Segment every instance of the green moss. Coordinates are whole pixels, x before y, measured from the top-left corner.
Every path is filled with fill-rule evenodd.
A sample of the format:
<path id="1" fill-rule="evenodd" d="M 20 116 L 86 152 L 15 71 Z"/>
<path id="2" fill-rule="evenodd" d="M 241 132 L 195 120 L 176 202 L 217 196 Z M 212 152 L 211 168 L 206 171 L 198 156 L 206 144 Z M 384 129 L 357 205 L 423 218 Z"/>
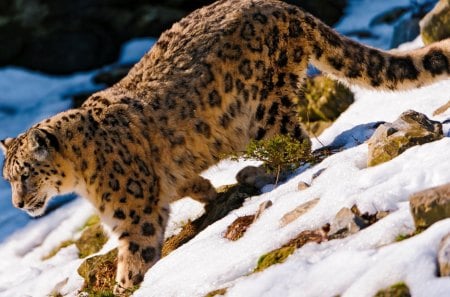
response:
<path id="1" fill-rule="evenodd" d="M 425 230 L 426 229 L 421 228 L 417 228 L 414 232 L 407 234 L 401 234 L 397 235 L 396 239 L 394 240 L 397 242 L 405 240 L 419 234 Z"/>
<path id="2" fill-rule="evenodd" d="M 227 288 L 222 288 L 220 289 L 219 289 L 212 291 L 205 295 L 205 297 L 212 297 L 220 295 L 222 295 L 226 294 L 227 290 Z"/>
<path id="3" fill-rule="evenodd" d="M 71 245 L 75 243 L 73 240 L 67 240 L 60 243 L 60 244 L 49 252 L 49 254 L 48 254 L 41 259 L 43 260 L 47 260 L 53 257 L 62 249 Z"/>
<path id="4" fill-rule="evenodd" d="M 427 45 L 450 37 L 450 1 L 441 0 L 431 12 L 427 14 L 421 22 L 421 35 L 425 45 Z"/>
<path id="5" fill-rule="evenodd" d="M 75 243 L 79 251 L 79 257 L 84 258 L 88 256 L 101 250 L 104 244 L 108 241 L 108 237 L 103 228 L 99 222 L 86 228 L 83 232 L 79 239 L 75 241 Z"/>
<path id="6" fill-rule="evenodd" d="M 386 289 L 381 290 L 374 296 L 377 297 L 410 297 L 411 295 L 408 287 L 405 283 L 401 282 L 393 285 L 390 287 Z"/>
<path id="7" fill-rule="evenodd" d="M 113 291 L 115 283 L 115 273 L 117 265 L 117 249 L 114 249 L 107 253 L 107 254 L 95 256 L 87 259 L 79 266 L 78 271 L 79 275 L 85 280 L 84 285 L 81 291 L 87 293 L 92 297 L 105 297 L 114 296 Z"/>
<path id="8" fill-rule="evenodd" d="M 350 89 L 340 83 L 325 76 L 317 76 L 312 78 L 306 78 L 304 86 L 304 97 L 302 102 L 299 102 L 299 115 L 301 123 L 307 123 L 305 128 L 310 133 L 318 135 L 354 102 L 354 96 Z"/>
<path id="9" fill-rule="evenodd" d="M 83 226 L 79 229 L 80 231 L 88 227 L 99 224 L 100 223 L 100 219 L 99 216 L 94 214 L 95 215 L 90 216 L 86 221 Z"/>
<path id="10" fill-rule="evenodd" d="M 99 251 L 108 240 L 108 236 L 104 231 L 101 225 L 99 217 L 96 215 L 92 215 L 79 230 L 84 230 L 78 240 L 70 239 L 62 242 L 56 247 L 47 255 L 42 258 L 42 260 L 47 260 L 51 258 L 57 254 L 61 249 L 69 246 L 75 244 L 79 251 L 79 257 L 84 258 L 90 255 Z"/>
<path id="11" fill-rule="evenodd" d="M 285 262 L 286 260 L 296 249 L 294 246 L 288 246 L 277 249 L 276 249 L 260 257 L 258 261 L 257 266 L 254 270 L 254 272 L 259 272 L 264 270 L 272 265 Z"/>

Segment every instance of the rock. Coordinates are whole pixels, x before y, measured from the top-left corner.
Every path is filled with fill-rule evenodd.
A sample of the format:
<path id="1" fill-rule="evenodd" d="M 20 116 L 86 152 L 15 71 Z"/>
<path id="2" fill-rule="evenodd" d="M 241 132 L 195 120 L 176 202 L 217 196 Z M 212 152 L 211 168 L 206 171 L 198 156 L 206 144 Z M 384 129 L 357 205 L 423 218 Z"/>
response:
<path id="1" fill-rule="evenodd" d="M 421 36 L 425 44 L 429 44 L 437 41 L 445 39 L 450 37 L 450 0 L 440 0 L 436 5 L 433 10 L 428 13 L 420 22 Z"/>
<path id="2" fill-rule="evenodd" d="M 186 224 L 179 233 L 165 240 L 162 250 L 162 256 L 168 255 L 169 253 L 190 240 L 200 232 L 216 221 L 226 216 L 231 211 L 240 207 L 246 198 L 260 194 L 259 189 L 243 185 L 234 185 L 230 186 L 224 186 L 219 188 L 217 198 L 205 205 L 205 212 L 202 216 L 195 220 Z"/>
<path id="3" fill-rule="evenodd" d="M 263 202 L 259 205 L 258 210 L 255 215 L 254 221 L 255 221 L 261 216 L 263 212 L 272 206 L 273 204 L 271 200 L 268 200 Z"/>
<path id="4" fill-rule="evenodd" d="M 298 249 L 299 248 L 310 242 L 320 243 L 323 241 L 327 240 L 327 238 L 326 234 L 323 229 L 319 229 L 317 230 L 307 230 L 300 232 L 297 236 L 292 239 L 286 244 L 285 243 L 284 247 L 288 247 L 292 246 Z"/>
<path id="5" fill-rule="evenodd" d="M 301 181 L 299 182 L 297 187 L 299 191 L 305 190 L 306 189 L 310 187 L 310 185 L 308 183 Z"/>
<path id="6" fill-rule="evenodd" d="M 410 297 L 411 295 L 409 289 L 407 285 L 403 283 L 397 283 L 399 284 L 395 284 L 388 288 L 380 291 L 376 293 L 375 297 Z"/>
<path id="7" fill-rule="evenodd" d="M 109 1 L 101 0 L 83 0 L 71 1 L 49 0 L 44 1 L 36 0 L 13 0 L 0 2 L 0 66 L 11 65 L 16 65 L 53 74 L 64 74 L 92 69 L 111 63 L 117 60 L 121 46 L 125 41 L 138 37 L 157 37 L 174 23 L 195 9 L 214 2 L 214 0 L 201 0 L 197 1 L 179 0 L 167 2 L 138 0 L 134 1 L 120 0 Z M 289 1 L 308 9 L 330 24 L 335 23 L 342 15 L 347 0 L 334 1 L 330 0 L 317 0 L 297 1 Z"/>
<path id="8" fill-rule="evenodd" d="M 243 216 L 236 219 L 228 226 L 226 231 L 224 235 L 224 238 L 226 238 L 230 240 L 235 241 L 242 237 L 246 231 L 248 227 L 252 224 L 255 218 L 255 215 L 246 215 L 248 216 Z"/>
<path id="9" fill-rule="evenodd" d="M 417 229 L 425 229 L 437 221 L 450 217 L 450 183 L 424 190 L 411 195 L 409 199 L 410 203 L 410 209 Z"/>
<path id="10" fill-rule="evenodd" d="M 342 208 L 336 215 L 330 225 L 329 236 L 327 237 L 331 240 L 334 239 L 343 238 L 356 233 L 366 226 L 362 219 L 354 214 L 351 209 L 347 208 Z"/>
<path id="11" fill-rule="evenodd" d="M 450 107 L 450 101 L 447 102 L 447 103 L 443 105 L 436 109 L 433 113 L 434 116 L 439 115 L 447 111 Z"/>
<path id="12" fill-rule="evenodd" d="M 230 240 L 235 241 L 242 237 L 250 225 L 259 218 L 262 213 L 268 208 L 272 206 L 272 201 L 268 200 L 269 201 L 262 202 L 259 206 L 258 211 L 254 215 L 250 215 L 239 217 L 232 222 L 227 228 L 226 233 L 225 231 L 224 237 Z"/>
<path id="13" fill-rule="evenodd" d="M 439 275 L 442 277 L 449 277 L 450 275 L 450 233 L 449 233 L 442 239 L 440 244 L 439 246 L 438 255 L 439 271 Z"/>
<path id="14" fill-rule="evenodd" d="M 304 102 L 301 102 L 301 106 L 308 106 L 299 111 L 299 115 L 302 122 L 311 124 L 304 124 L 309 133 L 318 135 L 354 102 L 354 96 L 350 89 L 340 83 L 325 76 L 317 76 L 312 78 L 308 78 L 305 83 L 304 96 Z"/>
<path id="15" fill-rule="evenodd" d="M 100 70 L 92 79 L 95 84 L 101 84 L 109 87 L 113 85 L 118 82 L 127 75 L 132 66 L 133 65 L 124 65 L 120 64 L 118 65 L 114 65 L 105 69 Z"/>
<path id="16" fill-rule="evenodd" d="M 326 168 L 321 168 L 312 175 L 312 181 L 313 181 L 319 177 L 324 171 L 325 173 Z"/>
<path id="17" fill-rule="evenodd" d="M 96 224 L 85 229 L 78 240 L 74 241 L 79 251 L 79 257 L 84 258 L 101 250 L 101 249 L 108 240 L 109 238 L 102 226 L 100 222 Z"/>
<path id="18" fill-rule="evenodd" d="M 329 229 L 327 232 L 329 240 L 337 239 L 341 239 L 356 233 L 361 230 L 375 223 L 389 214 L 389 212 L 385 211 L 380 211 L 373 214 L 368 214 L 367 212 L 362 214 L 359 210 L 355 204 L 350 209 L 345 207 L 340 210 L 329 224 Z"/>
<path id="19" fill-rule="evenodd" d="M 316 198 L 301 204 L 298 206 L 293 210 L 289 212 L 284 215 L 283 216 L 280 221 L 280 226 L 283 227 L 287 225 L 295 220 L 307 212 L 311 209 L 318 203 L 320 199 Z"/>
<path id="20" fill-rule="evenodd" d="M 387 123 L 380 125 L 372 136 L 368 141 L 368 166 L 374 166 L 390 160 L 399 155 L 409 148 L 416 145 L 422 144 L 441 139 L 443 136 L 442 127 L 441 123 L 428 119 L 425 115 L 412 110 L 408 110 L 400 115 L 399 119 L 398 119 L 392 123 Z"/>
<path id="21" fill-rule="evenodd" d="M 314 15 L 329 25 L 332 25 L 339 21 L 347 5 L 347 0 L 285 0 L 285 2 L 296 5 L 300 7 Z"/>
<path id="22" fill-rule="evenodd" d="M 237 180 L 239 184 L 254 187 L 260 189 L 266 185 L 275 183 L 277 177 L 273 174 L 267 173 L 266 169 L 262 167 L 251 166 L 247 166 L 239 171 L 236 176 L 236 180 Z"/>
<path id="23" fill-rule="evenodd" d="M 381 25 L 392 24 L 396 22 L 404 15 L 409 11 L 408 7 L 394 7 L 388 11 L 384 11 L 377 15 L 370 21 L 369 26 L 371 27 L 377 25 Z"/>
<path id="24" fill-rule="evenodd" d="M 414 40 L 420 33 L 420 29 L 419 24 L 420 19 L 417 17 L 411 17 L 413 18 L 408 18 L 400 21 L 399 23 L 394 26 L 394 30 L 390 46 L 390 48 L 396 48 L 400 45 L 407 42 Z"/>

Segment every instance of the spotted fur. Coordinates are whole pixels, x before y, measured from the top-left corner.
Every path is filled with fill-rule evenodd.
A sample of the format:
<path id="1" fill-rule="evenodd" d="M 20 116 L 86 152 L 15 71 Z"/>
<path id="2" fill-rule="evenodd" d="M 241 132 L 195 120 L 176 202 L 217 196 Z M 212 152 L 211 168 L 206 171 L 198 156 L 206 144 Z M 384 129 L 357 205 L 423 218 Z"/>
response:
<path id="1" fill-rule="evenodd" d="M 136 64 L 125 78 L 114 86 L 91 96 L 80 108 L 67 111 L 43 121 L 15 139 L 7 139 L 1 143 L 6 155 L 3 175 L 12 184 L 14 205 L 27 211 L 32 215 L 42 214 L 48 199 L 55 194 L 75 192 L 87 198 L 99 211 L 105 223 L 109 224 L 119 237 L 119 255 L 116 293 L 120 292 L 141 282 L 146 271 L 159 259 L 165 226 L 167 222 L 169 203 L 188 195 L 205 203 L 216 196 L 211 183 L 198 175 L 228 153 L 243 150 L 251 139 L 263 139 L 278 133 L 309 139 L 297 121 L 296 111 L 301 93 L 300 87 L 309 61 L 318 68 L 350 83 L 377 89 L 403 89 L 416 87 L 449 77 L 450 41 L 446 40 L 421 49 L 402 53 L 390 53 L 367 47 L 339 35 L 317 19 L 297 8 L 275 0 L 222 0 L 192 13 L 163 34 L 153 48 Z"/>

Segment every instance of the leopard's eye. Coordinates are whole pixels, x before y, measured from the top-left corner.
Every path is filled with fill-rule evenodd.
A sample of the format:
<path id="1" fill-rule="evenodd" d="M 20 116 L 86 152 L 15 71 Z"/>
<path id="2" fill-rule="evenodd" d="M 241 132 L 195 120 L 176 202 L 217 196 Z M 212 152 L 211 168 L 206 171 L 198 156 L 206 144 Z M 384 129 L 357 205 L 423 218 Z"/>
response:
<path id="1" fill-rule="evenodd" d="M 29 176 L 29 173 L 27 172 L 25 173 L 23 173 L 20 178 L 22 182 L 27 180 Z"/>

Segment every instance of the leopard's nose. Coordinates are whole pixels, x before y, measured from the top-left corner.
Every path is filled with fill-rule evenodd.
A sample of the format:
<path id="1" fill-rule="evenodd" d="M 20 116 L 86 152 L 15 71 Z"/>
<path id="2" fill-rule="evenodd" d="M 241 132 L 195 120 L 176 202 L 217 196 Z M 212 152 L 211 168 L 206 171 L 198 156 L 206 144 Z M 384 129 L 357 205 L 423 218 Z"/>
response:
<path id="1" fill-rule="evenodd" d="M 22 201 L 17 202 L 19 203 L 15 203 L 16 207 L 19 208 L 23 208 L 24 206 L 24 202 Z"/>

